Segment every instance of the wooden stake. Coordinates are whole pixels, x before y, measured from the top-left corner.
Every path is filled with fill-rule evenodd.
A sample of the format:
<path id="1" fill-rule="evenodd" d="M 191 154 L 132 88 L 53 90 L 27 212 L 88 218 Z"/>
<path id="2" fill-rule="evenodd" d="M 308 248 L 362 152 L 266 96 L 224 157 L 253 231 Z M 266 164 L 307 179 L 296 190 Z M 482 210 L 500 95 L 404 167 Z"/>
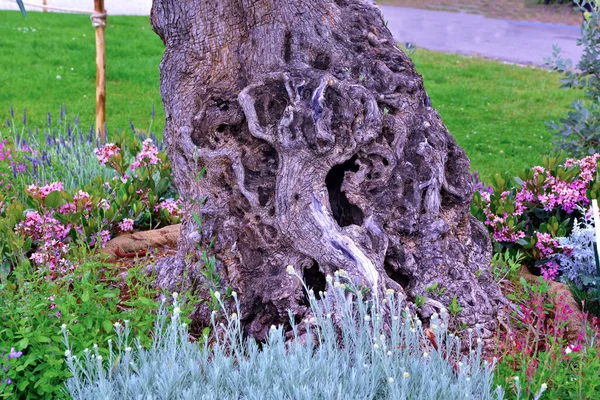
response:
<path id="1" fill-rule="evenodd" d="M 47 0 L 43 0 L 43 5 L 46 6 L 47 4 Z M 43 9 L 44 14 L 45 13 L 47 12 L 47 8 L 45 6 Z"/>
<path id="2" fill-rule="evenodd" d="M 97 70 L 96 79 L 96 138 L 103 142 L 105 141 L 105 124 L 106 120 L 105 116 L 106 102 L 106 71 L 105 48 L 105 31 L 107 15 L 104 6 L 104 0 L 94 0 L 94 12 L 91 17 L 93 25 L 96 31 L 96 66 Z"/>

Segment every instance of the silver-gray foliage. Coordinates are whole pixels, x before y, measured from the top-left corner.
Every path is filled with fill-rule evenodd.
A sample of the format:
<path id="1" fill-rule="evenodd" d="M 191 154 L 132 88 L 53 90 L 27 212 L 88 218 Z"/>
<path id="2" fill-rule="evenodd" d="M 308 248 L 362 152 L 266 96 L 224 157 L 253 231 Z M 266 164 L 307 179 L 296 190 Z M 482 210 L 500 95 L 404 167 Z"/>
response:
<path id="1" fill-rule="evenodd" d="M 586 11 L 582 28 L 582 36 L 576 43 L 583 48 L 583 55 L 574 68 L 571 60 L 565 59 L 561 56 L 560 48 L 554 46 L 552 57 L 546 59 L 547 66 L 565 76 L 561 80 L 562 87 L 583 89 L 588 102 L 577 100 L 573 102 L 566 118 L 560 120 L 560 124 L 551 120 L 547 125 L 554 134 L 554 141 L 557 151 L 563 151 L 572 156 L 581 157 L 600 151 L 600 31 L 599 27 L 600 19 L 598 5 L 585 0 L 579 0 L 575 1 L 583 12 L 589 8 L 590 12 Z M 584 8 L 586 3 L 590 4 Z"/>
<path id="2" fill-rule="evenodd" d="M 328 290 L 318 301 L 312 291 L 308 291 L 312 317 L 297 324 L 291 321 L 293 340 L 286 341 L 282 326 L 271 328 L 266 343 L 260 344 L 252 339 L 245 339 L 241 329 L 239 312 L 225 316 L 220 323 L 213 319 L 214 341 L 200 346 L 188 341 L 187 327 L 182 324 L 176 307 L 169 323 L 164 306 L 159 314 L 152 348 L 127 348 L 129 325 L 118 325 L 116 349 L 110 348 L 110 360 L 99 359 L 97 349 L 76 357 L 70 351 L 67 332 L 65 330 L 66 359 L 73 376 L 67 383 L 68 393 L 75 399 L 342 399 L 350 398 L 363 399 L 502 399 L 504 394 L 500 386 L 493 390 L 493 365 L 481 359 L 481 344 L 475 328 L 468 336 L 470 352 L 462 353 L 460 340 L 447 331 L 448 315 L 433 315 L 428 328 L 435 333 L 440 351 L 436 351 L 426 336 L 423 324 L 404 307 L 402 296 L 389 290 L 385 299 L 364 300 L 360 291 L 350 289 L 337 278 L 328 282 Z"/>
<path id="3" fill-rule="evenodd" d="M 559 253 L 557 257 L 562 273 L 561 280 L 575 284 L 580 289 L 588 290 L 596 287 L 596 276 L 597 274 L 593 248 L 595 240 L 594 222 L 590 219 L 585 219 L 582 221 L 575 220 L 573 230 L 570 236 L 556 239 L 562 248 L 572 250 L 567 250 L 567 254 Z"/>

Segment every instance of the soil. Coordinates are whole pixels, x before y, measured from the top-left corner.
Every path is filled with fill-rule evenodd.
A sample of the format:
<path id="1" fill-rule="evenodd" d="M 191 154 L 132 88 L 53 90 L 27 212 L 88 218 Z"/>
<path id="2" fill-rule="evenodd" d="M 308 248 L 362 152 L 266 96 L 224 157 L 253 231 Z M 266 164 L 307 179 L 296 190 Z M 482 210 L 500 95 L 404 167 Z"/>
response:
<path id="1" fill-rule="evenodd" d="M 582 22 L 582 16 L 580 12 L 574 10 L 572 5 L 569 1 L 565 1 L 564 4 L 548 4 L 550 5 L 539 4 L 534 0 L 429 0 L 425 2 L 422 0 L 376 0 L 377 4 L 416 8 L 438 11 L 445 11 L 483 15 L 489 18 L 507 19 L 579 26 Z"/>

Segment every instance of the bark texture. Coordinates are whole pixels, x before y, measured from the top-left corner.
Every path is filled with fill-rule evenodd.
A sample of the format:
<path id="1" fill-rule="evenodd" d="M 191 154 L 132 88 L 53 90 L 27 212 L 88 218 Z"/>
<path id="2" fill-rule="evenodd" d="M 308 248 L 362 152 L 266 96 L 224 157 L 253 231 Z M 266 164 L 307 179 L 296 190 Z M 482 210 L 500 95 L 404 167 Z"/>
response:
<path id="1" fill-rule="evenodd" d="M 301 317 L 306 313 L 305 295 L 297 280 L 286 273 L 286 265 L 292 265 L 316 291 L 325 287 L 325 277 L 340 269 L 346 270 L 355 283 L 382 291 L 388 288 L 403 291 L 411 301 L 424 294 L 429 300 L 419 311 L 424 319 L 456 297 L 463 308 L 455 322 L 482 325 L 488 334 L 495 329 L 503 298 L 488 272 L 491 249 L 486 229 L 469 214 L 472 189 L 468 158 L 446 129 L 424 90 L 422 79 L 409 58 L 398 49 L 378 9 L 364 0 L 154 0 L 151 19 L 153 28 L 167 46 L 161 65 L 161 91 L 167 116 L 165 138 L 178 189 L 187 202 L 177 257 L 157 265 L 158 283 L 168 287 L 185 275 L 202 285 L 200 248 L 211 248 L 223 286 L 229 286 L 238 292 L 246 331 L 261 340 L 271 325 L 288 321 L 288 309 Z M 201 323 L 208 321 L 209 311 L 200 308 L 194 317 Z M 203 180 L 196 177 L 203 166 L 208 167 Z M 438 290 L 428 293 L 425 289 L 437 282 Z M 201 217 L 202 225 L 198 226 L 194 213 Z"/>

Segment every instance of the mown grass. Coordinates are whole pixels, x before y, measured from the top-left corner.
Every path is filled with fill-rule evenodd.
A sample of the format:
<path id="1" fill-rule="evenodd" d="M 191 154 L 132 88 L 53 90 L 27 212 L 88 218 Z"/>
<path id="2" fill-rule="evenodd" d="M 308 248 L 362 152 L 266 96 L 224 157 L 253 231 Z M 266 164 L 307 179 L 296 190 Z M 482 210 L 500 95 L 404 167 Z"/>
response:
<path id="1" fill-rule="evenodd" d="M 516 173 L 520 169 L 533 165 L 541 161 L 543 155 L 550 153 L 553 148 L 552 136 L 544 123 L 549 120 L 558 120 L 567 114 L 568 106 L 579 93 L 560 88 L 559 75 L 543 69 L 510 65 L 493 61 L 426 51 L 420 49 L 412 56 L 418 71 L 423 75 L 425 86 L 434 106 L 439 112 L 445 124 L 471 159 L 472 168 L 478 170 L 485 179 L 506 170 Z"/>
<path id="2" fill-rule="evenodd" d="M 418 70 L 424 76 L 425 84 L 433 103 L 451 132 L 466 150 L 474 168 L 487 178 L 497 172 L 506 170 L 515 171 L 538 162 L 552 148 L 551 137 L 545 126 L 546 121 L 564 116 L 576 93 L 559 89 L 558 75 L 544 70 L 507 65 L 487 60 L 437 53 L 419 49 L 413 56 Z M 11 103 L 18 112 L 27 107 L 30 124 L 45 125 L 48 111 L 57 113 L 61 104 L 66 104 L 70 114 L 79 114 L 83 126 L 93 124 L 95 108 L 95 53 L 94 31 L 87 16 L 78 15 L 30 13 L 25 21 L 18 12 L 0 11 L 0 116 L 7 115 Z M 141 127 L 149 120 L 152 104 L 156 105 L 155 130 L 162 132 L 164 117 L 160 99 L 158 66 L 164 48 L 158 37 L 151 31 L 148 18 L 110 16 L 106 32 L 107 50 L 107 125 L 110 132 L 127 127 L 130 119 Z"/>
<path id="3" fill-rule="evenodd" d="M 96 73 L 95 64 L 95 32 L 87 15 L 77 15 L 29 12 L 25 20 L 19 12 L 0 11 L 0 117 L 7 115 L 11 103 L 19 114 L 26 107 L 30 125 L 44 125 L 49 111 L 57 118 L 60 104 L 65 104 L 70 115 L 79 114 L 83 126 L 89 126 L 94 122 Z M 109 131 L 127 127 L 129 118 L 142 127 L 149 122 L 153 102 L 156 107 L 156 131 L 162 131 L 164 118 L 159 91 L 159 74 L 158 67 L 164 47 L 157 35 L 151 30 L 148 17 L 109 16 L 106 32 L 107 82 L 107 127 Z"/>

